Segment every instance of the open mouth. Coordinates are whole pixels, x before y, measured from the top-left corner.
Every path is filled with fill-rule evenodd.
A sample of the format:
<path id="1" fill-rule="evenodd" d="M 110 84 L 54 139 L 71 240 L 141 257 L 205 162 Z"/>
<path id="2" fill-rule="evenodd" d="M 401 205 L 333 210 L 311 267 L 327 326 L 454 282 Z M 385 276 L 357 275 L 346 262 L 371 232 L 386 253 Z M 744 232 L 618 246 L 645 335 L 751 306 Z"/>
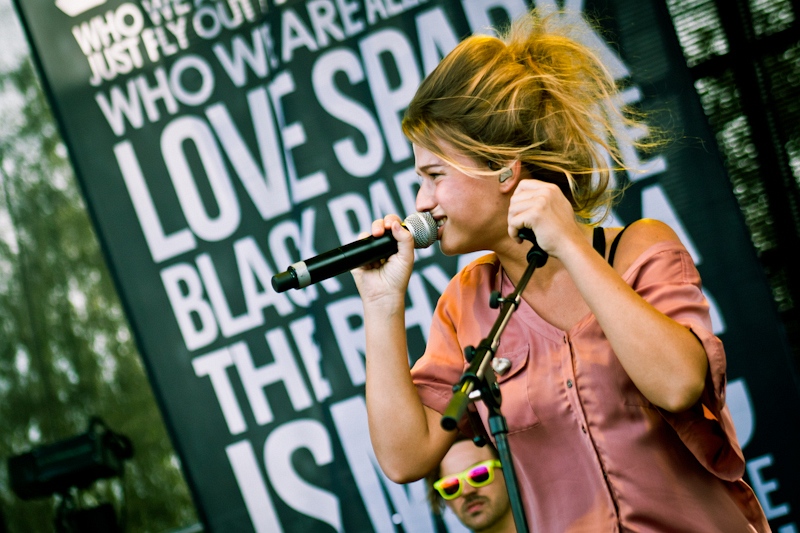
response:
<path id="1" fill-rule="evenodd" d="M 443 227 L 447 219 L 448 218 L 444 217 L 436 220 L 437 230 L 439 233 L 440 236 L 441 234 L 441 230 Z"/>

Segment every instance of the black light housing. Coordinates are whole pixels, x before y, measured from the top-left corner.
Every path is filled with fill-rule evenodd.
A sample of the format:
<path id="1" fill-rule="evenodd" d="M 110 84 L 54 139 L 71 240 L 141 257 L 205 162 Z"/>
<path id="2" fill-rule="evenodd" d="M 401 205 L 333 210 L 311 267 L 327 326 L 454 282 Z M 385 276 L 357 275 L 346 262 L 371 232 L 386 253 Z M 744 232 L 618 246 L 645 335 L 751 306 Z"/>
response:
<path id="1" fill-rule="evenodd" d="M 127 437 L 112 432 L 101 419 L 94 417 L 90 420 L 88 429 L 85 433 L 51 444 L 40 446 L 20 455 L 14 456 L 8 459 L 8 469 L 11 487 L 17 496 L 25 500 L 48 497 L 57 494 L 65 494 L 72 488 L 85 489 L 97 480 L 120 476 L 123 472 L 124 461 L 133 457 L 132 443 Z"/>

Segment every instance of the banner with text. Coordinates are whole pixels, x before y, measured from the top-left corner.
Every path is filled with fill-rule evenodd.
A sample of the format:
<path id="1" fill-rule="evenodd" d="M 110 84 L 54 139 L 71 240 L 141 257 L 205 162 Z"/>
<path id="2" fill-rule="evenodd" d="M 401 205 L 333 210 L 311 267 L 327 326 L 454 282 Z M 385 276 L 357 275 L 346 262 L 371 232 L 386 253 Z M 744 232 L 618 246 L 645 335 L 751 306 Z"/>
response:
<path id="1" fill-rule="evenodd" d="M 427 509 L 424 484 L 395 485 L 380 472 L 371 449 L 366 421 L 363 321 L 361 304 L 349 273 L 301 290 L 275 293 L 270 278 L 293 263 L 357 239 L 373 219 L 388 213 L 411 214 L 417 186 L 411 147 L 400 130 L 401 115 L 422 79 L 463 36 L 505 23 L 529 8 L 525 0 L 17 0 L 17 5 L 100 240 L 205 528 L 213 532 L 346 531 L 464 531 L 452 515 L 436 520 Z M 784 432 L 788 424 L 799 425 L 798 398 L 788 367 L 788 347 L 718 156 L 689 146 L 644 160 L 633 150 L 626 150 L 627 163 L 640 171 L 620 178 L 634 182 L 612 224 L 644 217 L 662 218 L 678 231 L 701 269 L 713 307 L 715 328 L 727 345 L 730 369 L 729 400 L 749 462 L 747 476 L 776 526 L 797 523 L 799 498 L 786 489 L 797 482 L 799 437 Z M 628 84 L 621 100 L 651 110 L 670 108 L 684 135 L 713 143 L 661 2 L 534 1 L 540 9 L 569 8 L 572 20 L 585 25 L 584 38 L 608 61 L 615 76 Z M 407 316 L 411 362 L 422 353 L 436 300 L 448 281 L 469 258 L 446 258 L 434 247 L 420 250 L 409 288 Z M 610 46 L 579 14 L 590 10 L 601 15 L 620 48 Z M 647 134 L 620 128 L 620 142 Z"/>

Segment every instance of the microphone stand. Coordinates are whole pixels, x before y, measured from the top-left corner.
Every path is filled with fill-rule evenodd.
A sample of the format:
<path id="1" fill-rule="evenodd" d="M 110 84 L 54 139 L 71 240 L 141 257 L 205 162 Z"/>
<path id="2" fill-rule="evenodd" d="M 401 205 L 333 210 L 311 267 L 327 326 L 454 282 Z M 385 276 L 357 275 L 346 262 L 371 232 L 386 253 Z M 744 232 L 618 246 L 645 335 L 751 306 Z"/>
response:
<path id="1" fill-rule="evenodd" d="M 491 363 L 500 341 L 500 336 L 521 300 L 521 295 L 535 269 L 544 265 L 548 256 L 537 244 L 532 231 L 526 227 L 519 231 L 519 236 L 534 243 L 527 255 L 528 265 L 514 292 L 505 299 L 496 291 L 492 293 L 490 304 L 492 308 L 501 307 L 500 313 L 487 337 L 480 342 L 477 348 L 471 346 L 465 347 L 465 358 L 470 364 L 458 383 L 453 386 L 454 393 L 441 419 L 441 426 L 446 430 L 454 430 L 465 413 L 470 401 L 481 399 L 489 410 L 489 428 L 496 441 L 516 528 L 518 533 L 528 532 L 515 472 L 507 439 L 508 427 L 505 418 L 500 411 L 501 393 Z"/>

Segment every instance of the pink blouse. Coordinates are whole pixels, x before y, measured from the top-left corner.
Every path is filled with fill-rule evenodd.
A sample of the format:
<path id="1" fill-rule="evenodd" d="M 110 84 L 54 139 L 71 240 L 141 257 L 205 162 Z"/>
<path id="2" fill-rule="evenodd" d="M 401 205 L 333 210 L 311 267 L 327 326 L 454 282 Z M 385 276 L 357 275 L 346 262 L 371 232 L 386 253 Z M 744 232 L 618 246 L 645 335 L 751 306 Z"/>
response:
<path id="1" fill-rule="evenodd" d="M 742 479 L 744 460 L 725 401 L 726 363 L 722 342 L 711 333 L 708 305 L 702 293 L 700 277 L 687 251 L 676 241 L 656 244 L 638 258 L 622 277 L 651 305 L 693 331 L 705 348 L 709 361 L 709 377 L 701 401 L 689 411 L 675 414 L 657 408 L 642 395 L 624 371 L 592 313 L 566 332 L 541 319 L 523 300 L 503 332 L 496 357 L 509 359 L 512 368 L 498 379 L 502 397 L 501 410 L 509 426 L 508 439 L 530 532 L 544 533 L 633 531 L 650 532 L 769 532 L 769 525 L 751 488 Z M 488 334 L 499 313 L 488 305 L 491 291 L 497 289 L 505 296 L 515 290 L 492 253 L 473 262 L 456 275 L 438 302 L 425 354 L 413 365 L 412 376 L 424 404 L 441 413 L 448 406 L 454 385 L 467 367 L 462 351 L 468 345 L 476 346 Z M 476 405 L 486 427 L 487 409 L 479 400 Z"/>

